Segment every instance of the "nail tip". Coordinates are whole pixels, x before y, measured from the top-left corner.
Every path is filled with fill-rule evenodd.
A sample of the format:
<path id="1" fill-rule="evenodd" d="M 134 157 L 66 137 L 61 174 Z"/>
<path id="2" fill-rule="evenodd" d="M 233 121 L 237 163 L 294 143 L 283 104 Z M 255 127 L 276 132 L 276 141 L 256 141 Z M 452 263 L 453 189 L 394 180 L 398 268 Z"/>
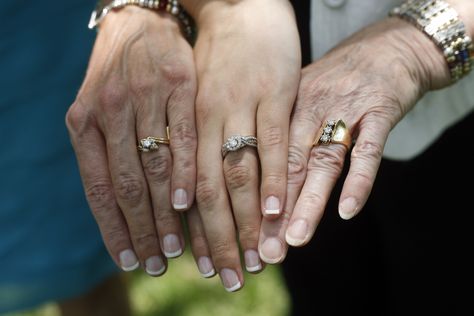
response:
<path id="1" fill-rule="evenodd" d="M 165 272 L 166 268 L 167 267 L 163 267 L 157 271 L 153 271 L 146 268 L 145 270 L 147 274 L 151 275 L 152 276 L 159 276 L 161 275 Z"/>
<path id="2" fill-rule="evenodd" d="M 216 275 L 216 273 L 214 269 L 213 268 L 210 272 L 206 273 L 201 273 L 201 276 L 204 278 L 210 278 Z"/>
<path id="3" fill-rule="evenodd" d="M 240 289 L 242 286 L 240 282 L 239 282 L 233 286 L 229 288 L 225 288 L 227 292 L 234 292 Z"/>
<path id="4" fill-rule="evenodd" d="M 262 260 L 263 261 L 268 264 L 276 264 L 280 263 L 283 257 L 284 256 L 277 258 L 269 258 L 264 255 L 261 253 L 260 252 L 260 257 Z"/>
<path id="5" fill-rule="evenodd" d="M 184 210 L 188 208 L 188 205 L 186 204 L 173 204 L 173 208 L 176 210 Z"/>
<path id="6" fill-rule="evenodd" d="M 275 210 L 267 209 L 265 211 L 266 216 L 267 215 L 278 215 L 280 214 L 280 210 L 278 209 Z"/>
<path id="7" fill-rule="evenodd" d="M 121 269 L 126 272 L 130 272 L 136 270 L 140 265 L 140 263 L 139 262 L 135 262 L 137 263 L 131 266 L 127 267 L 122 266 Z"/>
<path id="8" fill-rule="evenodd" d="M 355 215 L 355 213 L 348 213 L 339 211 L 339 216 L 344 220 L 348 220 L 352 219 Z"/>
<path id="9" fill-rule="evenodd" d="M 262 265 L 260 264 L 256 265 L 258 266 L 250 267 L 246 266 L 246 270 L 249 272 L 256 272 L 262 270 Z"/>
<path id="10" fill-rule="evenodd" d="M 285 235 L 285 239 L 287 243 L 291 246 L 296 247 L 302 246 L 304 244 L 305 240 L 301 240 L 301 239 L 294 238 L 288 235 Z"/>
<path id="11" fill-rule="evenodd" d="M 183 254 L 183 250 L 181 249 L 178 250 L 174 252 L 164 252 L 165 256 L 168 258 L 175 258 L 181 256 Z"/>

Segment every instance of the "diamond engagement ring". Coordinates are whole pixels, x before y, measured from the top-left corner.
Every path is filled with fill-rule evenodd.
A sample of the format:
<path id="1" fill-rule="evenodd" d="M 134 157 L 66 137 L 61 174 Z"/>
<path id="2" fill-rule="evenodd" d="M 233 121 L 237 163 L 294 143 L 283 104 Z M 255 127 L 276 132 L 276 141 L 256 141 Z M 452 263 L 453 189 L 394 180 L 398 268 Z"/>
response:
<path id="1" fill-rule="evenodd" d="M 159 149 L 159 145 L 162 144 L 169 145 L 170 142 L 168 138 L 164 138 L 156 137 L 149 136 L 139 141 L 138 150 L 142 152 L 146 152 L 155 151 Z"/>
<path id="2" fill-rule="evenodd" d="M 323 145 L 336 144 L 340 144 L 344 145 L 348 149 L 350 149 L 352 142 L 351 136 L 343 120 L 339 119 L 340 120 L 329 120 L 324 123 L 319 132 L 312 146 Z"/>
<path id="3" fill-rule="evenodd" d="M 257 147 L 257 138 L 253 136 L 246 136 L 234 135 L 230 137 L 229 137 L 223 145 L 222 148 L 222 157 L 225 158 L 225 157 L 228 153 L 232 151 L 236 151 L 246 146 Z"/>

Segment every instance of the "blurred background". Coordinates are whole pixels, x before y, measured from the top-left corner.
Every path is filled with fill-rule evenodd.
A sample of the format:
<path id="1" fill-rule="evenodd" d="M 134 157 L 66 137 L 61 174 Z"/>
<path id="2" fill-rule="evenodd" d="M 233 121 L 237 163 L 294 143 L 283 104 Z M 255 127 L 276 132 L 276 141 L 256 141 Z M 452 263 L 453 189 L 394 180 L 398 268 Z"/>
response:
<path id="1" fill-rule="evenodd" d="M 245 273 L 245 285 L 243 289 L 234 293 L 226 292 L 217 276 L 211 279 L 202 279 L 190 253 L 186 251 L 182 257 L 169 261 L 168 271 L 163 277 L 153 278 L 139 270 L 123 276 L 128 279 L 130 288 L 130 299 L 134 316 L 150 316 L 154 315 L 179 316 L 241 316 L 245 315 L 260 316 L 282 316 L 288 314 L 289 306 L 289 298 L 282 280 L 278 266 L 267 266 L 263 272 L 257 275 Z M 36 309 L 22 312 L 1 314 L 5 316 L 60 316 L 59 310 L 55 304 L 50 303 Z"/>

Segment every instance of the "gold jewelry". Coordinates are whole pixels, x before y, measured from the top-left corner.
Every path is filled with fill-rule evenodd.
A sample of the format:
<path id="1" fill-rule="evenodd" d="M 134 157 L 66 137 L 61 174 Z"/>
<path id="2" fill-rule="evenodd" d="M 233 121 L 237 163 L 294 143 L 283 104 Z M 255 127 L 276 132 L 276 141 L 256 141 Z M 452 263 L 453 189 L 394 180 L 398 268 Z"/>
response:
<path id="1" fill-rule="evenodd" d="M 468 74 L 474 66 L 474 46 L 472 40 L 466 33 L 465 26 L 463 22 L 459 19 L 458 14 L 446 1 L 440 0 L 407 0 L 402 5 L 391 10 L 390 15 L 399 17 L 413 24 L 433 40 L 443 53 L 449 68 L 453 83 Z"/>
<path id="2" fill-rule="evenodd" d="M 322 145 L 337 144 L 341 144 L 345 146 L 349 150 L 352 144 L 351 136 L 343 120 L 339 119 L 340 120 L 329 120 L 325 122 L 320 129 L 314 142 L 312 146 Z"/>
<path id="3" fill-rule="evenodd" d="M 167 137 L 157 137 L 149 136 L 143 139 L 139 140 L 138 149 L 141 152 L 146 152 L 155 151 L 159 149 L 159 145 L 161 144 L 168 145 L 170 144 L 169 131 L 169 127 L 166 128 Z"/>

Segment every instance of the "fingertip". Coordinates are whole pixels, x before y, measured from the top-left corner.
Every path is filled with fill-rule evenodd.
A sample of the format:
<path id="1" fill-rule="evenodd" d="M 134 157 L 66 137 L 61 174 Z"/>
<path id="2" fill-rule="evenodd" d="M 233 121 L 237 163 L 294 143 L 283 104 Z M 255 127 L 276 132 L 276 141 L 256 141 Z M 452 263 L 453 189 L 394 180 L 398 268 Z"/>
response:
<path id="1" fill-rule="evenodd" d="M 356 216 L 360 208 L 359 207 L 357 201 L 354 197 L 348 197 L 343 200 L 339 205 L 339 214 L 341 218 L 345 220 L 349 220 Z"/>

